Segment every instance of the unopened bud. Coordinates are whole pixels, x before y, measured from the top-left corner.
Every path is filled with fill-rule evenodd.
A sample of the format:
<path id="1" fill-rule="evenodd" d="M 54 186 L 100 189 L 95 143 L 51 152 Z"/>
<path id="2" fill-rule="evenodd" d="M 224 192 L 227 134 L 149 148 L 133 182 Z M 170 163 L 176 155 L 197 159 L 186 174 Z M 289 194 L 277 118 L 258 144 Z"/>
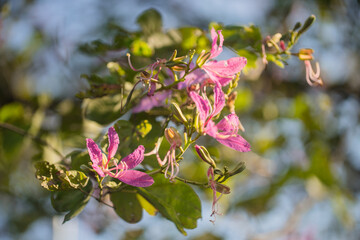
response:
<path id="1" fill-rule="evenodd" d="M 246 166 L 245 167 L 245 162 L 240 162 L 232 171 L 228 172 L 228 176 L 232 176 L 240 173 L 245 170 Z"/>
<path id="2" fill-rule="evenodd" d="M 171 70 L 182 72 L 180 71 L 184 71 L 188 68 L 187 67 L 186 65 L 176 65 L 170 68 L 173 69 Z"/>
<path id="3" fill-rule="evenodd" d="M 182 145 L 182 141 L 181 137 L 179 133 L 175 128 L 171 127 L 165 129 L 165 136 L 168 141 L 171 145 L 175 145 L 176 147 L 180 147 Z"/>
<path id="4" fill-rule="evenodd" d="M 176 59 L 177 54 L 177 50 L 175 49 L 169 60 L 170 61 L 174 61 L 175 57 Z"/>
<path id="5" fill-rule="evenodd" d="M 307 30 L 308 30 L 309 27 L 315 22 L 316 18 L 314 15 L 311 15 L 304 23 L 304 24 L 300 30 L 298 32 L 298 36 L 305 32 Z"/>
<path id="6" fill-rule="evenodd" d="M 209 153 L 205 147 L 203 146 L 195 145 L 195 149 L 201 159 L 208 164 L 214 168 L 216 168 L 216 166 L 215 162 L 211 157 Z"/>
<path id="7" fill-rule="evenodd" d="M 298 58 L 301 60 L 312 60 L 313 58 L 312 53 L 313 55 L 314 50 L 313 52 L 313 49 L 305 48 L 307 49 L 300 49 L 299 52 Z"/>
<path id="8" fill-rule="evenodd" d="M 210 52 L 205 52 L 205 50 L 203 50 L 199 56 L 196 61 L 196 63 L 198 67 L 202 67 L 206 62 L 209 58 L 211 54 Z"/>
<path id="9" fill-rule="evenodd" d="M 268 41 L 267 43 L 268 47 L 274 46 L 273 45 L 273 43 L 278 43 L 280 40 L 282 36 L 282 35 L 281 33 L 277 33 L 275 34 L 271 37 L 271 41 Z"/>
<path id="10" fill-rule="evenodd" d="M 285 44 L 283 40 L 281 40 L 279 45 L 282 51 L 285 51 L 286 49 L 286 48 Z"/>
<path id="11" fill-rule="evenodd" d="M 182 123 L 186 125 L 188 122 L 186 118 L 182 112 L 180 108 L 177 103 L 173 102 L 171 104 L 172 111 L 176 118 Z"/>
<path id="12" fill-rule="evenodd" d="M 294 27 L 293 30 L 294 31 L 295 31 L 301 27 L 301 23 L 299 22 L 297 22 Z"/>

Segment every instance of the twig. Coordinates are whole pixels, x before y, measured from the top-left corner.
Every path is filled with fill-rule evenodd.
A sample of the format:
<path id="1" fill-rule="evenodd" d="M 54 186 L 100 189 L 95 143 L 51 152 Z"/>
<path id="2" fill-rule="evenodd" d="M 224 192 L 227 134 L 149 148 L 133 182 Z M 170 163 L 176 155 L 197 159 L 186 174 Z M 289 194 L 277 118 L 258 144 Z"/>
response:
<path id="1" fill-rule="evenodd" d="M 11 124 L 5 123 L 0 123 L 0 128 L 3 128 L 11 131 L 20 135 L 28 137 L 35 142 L 36 142 L 49 148 L 63 159 L 67 158 L 55 148 L 47 142 L 38 137 L 34 136 L 26 131 Z"/>
<path id="2" fill-rule="evenodd" d="M 89 193 L 84 190 L 80 188 L 77 189 L 80 190 L 80 191 L 88 196 L 89 196 L 97 200 L 98 202 L 103 204 L 114 209 L 115 209 L 115 207 L 101 200 L 102 199 L 95 196 L 90 193 Z"/>

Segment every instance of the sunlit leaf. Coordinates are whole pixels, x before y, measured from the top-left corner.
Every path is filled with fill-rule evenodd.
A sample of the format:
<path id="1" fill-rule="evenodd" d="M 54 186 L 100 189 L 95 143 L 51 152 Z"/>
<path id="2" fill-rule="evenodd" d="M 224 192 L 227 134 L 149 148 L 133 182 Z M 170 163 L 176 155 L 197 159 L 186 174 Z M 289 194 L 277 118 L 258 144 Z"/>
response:
<path id="1" fill-rule="evenodd" d="M 137 131 L 143 139 L 151 130 L 152 128 L 152 126 L 149 122 L 148 120 L 143 120 L 140 124 L 136 126 Z"/>
<path id="2" fill-rule="evenodd" d="M 199 198 L 192 188 L 186 184 L 179 181 L 172 183 L 167 179 L 160 175 L 154 177 L 155 182 L 152 186 L 145 188 L 139 188 L 139 194 L 152 204 L 156 208 L 157 208 L 162 215 L 171 221 L 175 224 L 179 231 L 186 235 L 184 228 L 194 229 L 197 225 L 197 219 L 201 218 L 201 203 Z"/>
<path id="3" fill-rule="evenodd" d="M 36 176 L 41 182 L 41 186 L 48 190 L 52 191 L 67 190 L 82 188 L 86 186 L 89 180 L 89 179 L 83 172 L 74 170 L 67 171 L 65 167 L 61 165 L 57 164 L 51 164 L 45 161 L 40 161 L 35 163 L 36 172 Z"/>
<path id="4" fill-rule="evenodd" d="M 158 210 L 144 198 L 139 194 L 136 195 L 142 207 L 149 215 L 154 216 L 157 214 Z"/>
<path id="5" fill-rule="evenodd" d="M 144 41 L 140 39 L 136 39 L 138 40 L 133 41 L 131 45 L 131 52 L 135 55 L 140 56 L 144 56 L 148 57 L 152 56 L 153 52 L 153 49 Z"/>

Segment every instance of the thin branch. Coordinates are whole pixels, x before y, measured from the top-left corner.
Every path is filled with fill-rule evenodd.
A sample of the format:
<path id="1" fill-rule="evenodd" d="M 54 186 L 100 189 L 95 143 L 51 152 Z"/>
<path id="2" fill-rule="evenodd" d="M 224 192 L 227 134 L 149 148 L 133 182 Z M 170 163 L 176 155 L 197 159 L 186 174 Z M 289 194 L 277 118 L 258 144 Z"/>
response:
<path id="1" fill-rule="evenodd" d="M 35 142 L 41 145 L 43 145 L 49 148 L 50 149 L 63 159 L 67 158 L 55 148 L 47 142 L 42 139 L 38 137 L 34 136 L 26 131 L 11 124 L 5 123 L 0 123 L 0 128 L 6 129 L 18 134 L 24 136 L 28 137 Z"/>
<path id="2" fill-rule="evenodd" d="M 115 209 L 115 207 L 101 200 L 102 199 L 95 196 L 90 193 L 89 193 L 84 190 L 80 188 L 77 189 L 79 190 L 86 195 L 91 197 L 97 200 L 98 202 L 103 204 L 114 209 Z"/>

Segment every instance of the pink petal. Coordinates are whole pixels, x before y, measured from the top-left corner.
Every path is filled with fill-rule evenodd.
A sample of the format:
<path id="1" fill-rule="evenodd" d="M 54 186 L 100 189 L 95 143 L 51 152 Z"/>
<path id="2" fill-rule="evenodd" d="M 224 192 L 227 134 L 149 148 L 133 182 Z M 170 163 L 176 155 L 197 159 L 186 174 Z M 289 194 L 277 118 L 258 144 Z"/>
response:
<path id="1" fill-rule="evenodd" d="M 194 102 L 196 106 L 199 113 L 200 121 L 204 124 L 209 114 L 210 108 L 210 107 L 209 103 L 207 99 L 205 99 L 195 92 L 193 91 L 192 90 L 189 94 L 191 98 Z"/>
<path id="2" fill-rule="evenodd" d="M 164 91 L 162 92 L 155 93 L 153 96 L 147 96 L 141 99 L 141 100 L 138 105 L 133 108 L 133 113 L 136 113 L 150 110 L 154 107 L 164 106 L 165 104 L 165 99 L 172 95 L 172 91 Z"/>
<path id="3" fill-rule="evenodd" d="M 109 142 L 108 153 L 108 160 L 109 160 L 114 157 L 118 148 L 119 143 L 119 139 L 118 135 L 115 130 L 114 127 L 110 127 L 108 130 L 108 138 Z"/>
<path id="4" fill-rule="evenodd" d="M 135 167 L 141 163 L 143 161 L 144 157 L 144 153 L 145 149 L 144 146 L 140 145 L 136 150 L 121 160 L 122 161 L 126 163 L 128 167 L 128 169 L 131 169 Z"/>
<path id="5" fill-rule="evenodd" d="M 240 152 L 246 152 L 251 151 L 250 146 L 250 144 L 243 138 L 239 135 L 237 135 L 233 137 L 222 138 L 218 138 L 217 136 L 216 140 L 220 143 L 233 149 Z M 218 137 L 220 135 L 219 133 Z"/>
<path id="6" fill-rule="evenodd" d="M 236 132 L 237 134 L 240 124 L 240 122 L 238 117 L 235 113 L 231 113 L 225 117 L 216 125 L 219 130 L 225 132 L 229 133 L 232 132 Z"/>
<path id="7" fill-rule="evenodd" d="M 218 83 L 222 86 L 226 86 L 228 84 L 232 81 L 234 76 L 229 76 L 223 77 L 225 76 L 219 76 L 216 72 L 212 72 L 211 70 L 206 69 L 206 67 L 203 67 L 206 72 L 213 83 Z"/>
<path id="8" fill-rule="evenodd" d="M 153 96 L 155 92 L 156 88 L 156 83 L 152 81 L 151 81 L 149 85 L 149 89 L 147 95 L 149 96 Z"/>
<path id="9" fill-rule="evenodd" d="M 210 117 L 211 119 L 214 115 L 215 116 L 220 113 L 225 105 L 225 97 L 223 92 L 219 83 L 215 83 L 214 92 L 214 108 L 212 113 Z"/>
<path id="10" fill-rule="evenodd" d="M 90 158 L 93 164 L 98 165 L 102 163 L 102 153 L 98 146 L 93 140 L 88 138 L 87 140 L 86 138 L 87 146 Z"/>
<path id="11" fill-rule="evenodd" d="M 87 145 L 88 150 L 90 158 L 93 164 L 92 165 L 93 169 L 102 177 L 106 176 L 105 175 L 101 167 L 99 166 L 102 166 L 102 153 L 97 144 L 91 139 L 86 139 Z"/>
<path id="12" fill-rule="evenodd" d="M 209 134 L 207 135 L 214 137 L 215 139 L 218 133 L 218 130 L 215 124 L 212 120 L 209 120 L 204 130 L 204 133 Z"/>
<path id="13" fill-rule="evenodd" d="M 102 169 L 99 165 L 93 164 L 92 166 L 94 170 L 98 173 L 100 177 L 105 177 L 105 174 Z"/>
<path id="14" fill-rule="evenodd" d="M 202 68 L 208 73 L 210 78 L 214 81 L 218 81 L 223 86 L 227 85 L 235 75 L 243 69 L 247 62 L 247 59 L 243 57 L 235 57 L 227 60 L 221 61 L 211 61 L 204 64 Z"/>
<path id="15" fill-rule="evenodd" d="M 222 51 L 223 50 L 222 48 L 224 39 L 222 34 L 221 31 L 218 31 L 218 34 L 216 32 L 214 28 L 211 29 L 212 47 L 211 52 L 210 59 L 217 57 Z M 217 44 L 218 35 L 219 33 L 220 38 L 219 47 Z"/>
<path id="16" fill-rule="evenodd" d="M 147 174 L 136 170 L 127 170 L 120 174 L 120 176 L 116 178 L 129 185 L 137 187 L 147 187 L 153 184 L 154 182 L 153 178 Z"/>
<path id="17" fill-rule="evenodd" d="M 199 69 L 197 69 L 192 72 L 185 77 L 185 81 L 183 82 L 178 83 L 178 89 L 181 89 L 191 87 L 189 86 L 201 83 L 209 77 L 203 70 Z"/>

